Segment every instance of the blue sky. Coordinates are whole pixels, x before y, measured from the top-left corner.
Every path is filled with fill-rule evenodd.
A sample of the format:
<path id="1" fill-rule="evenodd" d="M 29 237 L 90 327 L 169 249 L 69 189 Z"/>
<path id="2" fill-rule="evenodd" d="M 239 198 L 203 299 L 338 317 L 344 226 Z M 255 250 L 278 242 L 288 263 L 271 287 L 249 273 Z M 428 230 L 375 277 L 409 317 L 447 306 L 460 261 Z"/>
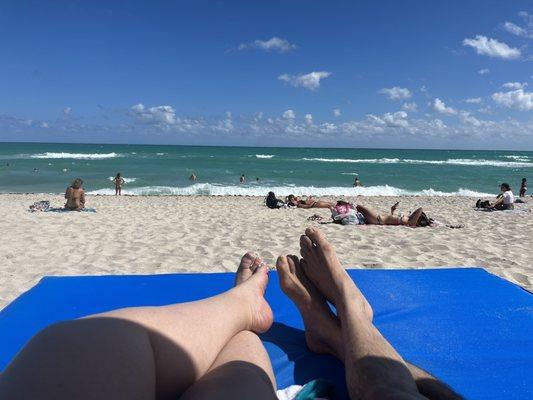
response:
<path id="1" fill-rule="evenodd" d="M 439 2 L 417 1 L 299 1 L 295 2 L 205 1 L 184 2 L 156 1 L 94 1 L 52 2 L 13 0 L 0 3 L 0 40 L 2 51 L 0 66 L 0 141 L 33 141 L 291 146 L 533 149 L 533 9 L 528 1 L 457 1 Z"/>

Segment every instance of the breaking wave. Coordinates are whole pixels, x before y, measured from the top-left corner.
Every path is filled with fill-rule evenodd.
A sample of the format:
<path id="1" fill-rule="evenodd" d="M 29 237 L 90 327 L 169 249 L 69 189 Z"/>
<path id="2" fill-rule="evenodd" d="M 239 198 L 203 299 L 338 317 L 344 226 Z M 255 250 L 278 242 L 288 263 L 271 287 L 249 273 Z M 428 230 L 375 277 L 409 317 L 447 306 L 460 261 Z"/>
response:
<path id="1" fill-rule="evenodd" d="M 265 186 L 233 186 L 217 185 L 206 183 L 202 183 L 184 187 L 156 186 L 148 186 L 133 188 L 126 188 L 122 190 L 122 194 L 135 195 L 170 195 L 193 196 L 255 196 L 264 197 L 269 191 L 273 191 L 279 196 L 286 196 L 290 194 L 299 195 L 332 196 L 427 196 L 442 197 L 451 196 L 474 197 L 483 197 L 492 196 L 491 194 L 478 192 L 467 189 L 460 189 L 454 192 L 445 192 L 434 190 L 430 188 L 419 191 L 413 191 L 386 185 L 362 187 L 346 187 L 278 186 L 271 187 Z M 106 188 L 88 192 L 88 194 L 99 195 L 114 195 L 114 189 Z"/>
<path id="2" fill-rule="evenodd" d="M 264 154 L 255 154 L 255 157 L 259 159 L 270 159 L 274 157 L 274 155 Z"/>
<path id="3" fill-rule="evenodd" d="M 123 156 L 115 152 L 107 153 L 74 153 L 58 152 L 60 153 L 52 152 L 47 152 L 43 153 L 33 154 L 29 158 L 44 159 L 74 159 L 95 160 L 121 157 Z"/>
<path id="4" fill-rule="evenodd" d="M 459 159 L 437 160 L 424 160 L 408 159 L 390 158 L 368 159 L 342 159 L 312 158 L 303 158 L 299 160 L 306 161 L 338 163 L 360 163 L 383 164 L 422 164 L 445 165 L 477 166 L 490 166 L 516 168 L 533 168 L 533 162 L 524 162 L 528 160 L 524 157 L 521 162 L 515 161 L 507 161 L 475 159 Z"/>

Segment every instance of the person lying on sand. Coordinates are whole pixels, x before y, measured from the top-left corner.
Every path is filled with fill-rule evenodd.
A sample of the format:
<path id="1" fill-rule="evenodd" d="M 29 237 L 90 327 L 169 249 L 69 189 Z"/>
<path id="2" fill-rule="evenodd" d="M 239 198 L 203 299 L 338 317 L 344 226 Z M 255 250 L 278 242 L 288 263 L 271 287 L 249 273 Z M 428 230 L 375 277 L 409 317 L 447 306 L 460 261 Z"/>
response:
<path id="1" fill-rule="evenodd" d="M 83 187 L 82 188 L 83 183 L 82 179 L 78 178 L 72 182 L 71 186 L 67 188 L 65 195 L 66 202 L 65 207 L 71 210 L 82 210 L 85 206 L 85 193 Z"/>
<path id="2" fill-rule="evenodd" d="M 399 203 L 398 201 L 392 206 L 390 214 L 379 214 L 374 210 L 362 205 L 356 205 L 343 201 L 338 201 L 335 206 L 330 208 L 334 222 L 346 225 L 361 225 L 365 224 L 370 225 L 400 225 L 414 227 L 424 227 L 432 225 L 434 221 L 426 215 L 420 207 L 408 216 L 400 215 L 394 215 Z"/>
<path id="3" fill-rule="evenodd" d="M 265 332 L 273 325 L 273 313 L 264 296 L 268 281 L 268 268 L 254 253 L 245 253 L 238 267 L 233 288 L 216 296 L 194 302 L 157 306 L 125 308 L 93 315 L 81 319 L 57 323 L 46 328 L 33 337 L 17 355 L 0 376 L 0 397 L 8 399 L 117 399 L 121 398 L 136 399 L 277 399 L 275 378 L 269 357 L 257 334 Z M 299 308 L 305 327 L 305 338 L 308 348 L 313 352 L 332 355 L 344 364 L 347 389 L 351 399 L 422 399 L 426 398 L 457 399 L 462 398 L 439 380 L 404 360 L 373 323 L 373 311 L 371 305 L 341 265 L 332 246 L 318 229 L 308 228 L 300 238 L 300 258 L 294 255 L 280 256 L 276 263 L 281 289 Z M 335 305 L 336 313 L 332 313 L 327 301 Z"/>
<path id="4" fill-rule="evenodd" d="M 280 199 L 276 198 L 275 193 L 271 191 L 270 191 L 265 199 L 265 203 L 268 208 L 273 209 L 277 209 L 282 207 L 286 204 Z"/>
<path id="5" fill-rule="evenodd" d="M 320 200 L 315 200 L 312 196 L 308 196 L 305 200 L 297 197 L 292 194 L 287 197 L 287 205 L 294 207 L 306 209 L 313 208 L 330 208 L 336 204 L 335 202 L 331 202 Z"/>

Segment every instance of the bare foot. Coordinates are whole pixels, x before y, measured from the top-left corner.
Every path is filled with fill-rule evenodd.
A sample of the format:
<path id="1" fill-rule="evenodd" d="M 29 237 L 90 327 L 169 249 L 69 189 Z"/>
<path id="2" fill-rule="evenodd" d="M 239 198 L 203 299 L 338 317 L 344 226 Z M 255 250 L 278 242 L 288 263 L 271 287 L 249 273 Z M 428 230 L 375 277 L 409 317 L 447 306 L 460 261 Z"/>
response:
<path id="1" fill-rule="evenodd" d="M 362 315 L 369 316 L 372 320 L 372 310 L 370 305 L 340 263 L 332 246 L 327 240 L 325 236 L 319 229 L 310 227 L 306 229 L 305 234 L 300 237 L 300 252 L 304 260 L 303 269 L 306 275 L 309 279 L 319 290 L 323 295 L 337 307 L 344 305 L 348 301 L 354 301 L 361 305 Z"/>
<path id="2" fill-rule="evenodd" d="M 242 258 L 238 268 L 236 272 L 235 281 L 235 286 L 236 286 L 243 282 L 247 280 L 251 277 L 254 270 L 262 263 L 262 259 L 256 254 L 252 252 L 247 252 Z"/>
<path id="3" fill-rule="evenodd" d="M 310 350 L 317 353 L 332 355 L 343 361 L 344 355 L 340 326 L 340 322 L 330 309 L 325 299 L 314 285 L 307 279 L 297 256 L 279 256 L 276 265 L 281 288 L 286 295 L 295 303 L 299 310 L 304 322 L 306 343 Z"/>
<path id="4" fill-rule="evenodd" d="M 249 307 L 250 318 L 247 329 L 259 333 L 267 331 L 273 323 L 273 314 L 271 309 L 264 297 L 264 295 L 268 281 L 268 269 L 260 258 L 251 253 L 246 253 L 241 260 L 236 276 L 234 292 L 241 298 L 241 302 Z"/>

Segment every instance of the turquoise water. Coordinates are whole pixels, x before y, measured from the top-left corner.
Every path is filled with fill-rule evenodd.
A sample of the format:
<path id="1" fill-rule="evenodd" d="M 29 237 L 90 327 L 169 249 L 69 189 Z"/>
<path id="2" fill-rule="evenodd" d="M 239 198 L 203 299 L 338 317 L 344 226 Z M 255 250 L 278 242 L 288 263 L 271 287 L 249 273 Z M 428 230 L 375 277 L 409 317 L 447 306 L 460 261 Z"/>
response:
<path id="1" fill-rule="evenodd" d="M 413 150 L 357 149 L 279 148 L 198 147 L 182 146 L 12 143 L 0 143 L 0 192 L 21 192 L 60 193 L 76 177 L 83 178 L 85 188 L 89 193 L 115 194 L 110 178 L 119 171 L 126 179 L 125 194 L 235 195 L 264 195 L 272 189 L 278 194 L 353 195 L 467 195 L 475 196 L 498 192 L 498 183 L 508 182 L 517 193 L 521 177 L 533 177 L 533 152 L 501 151 Z M 353 188 L 352 182 L 357 174 L 365 187 Z M 194 185 L 188 179 L 193 171 L 199 178 Z M 239 184 L 240 174 L 246 174 L 246 184 Z"/>

